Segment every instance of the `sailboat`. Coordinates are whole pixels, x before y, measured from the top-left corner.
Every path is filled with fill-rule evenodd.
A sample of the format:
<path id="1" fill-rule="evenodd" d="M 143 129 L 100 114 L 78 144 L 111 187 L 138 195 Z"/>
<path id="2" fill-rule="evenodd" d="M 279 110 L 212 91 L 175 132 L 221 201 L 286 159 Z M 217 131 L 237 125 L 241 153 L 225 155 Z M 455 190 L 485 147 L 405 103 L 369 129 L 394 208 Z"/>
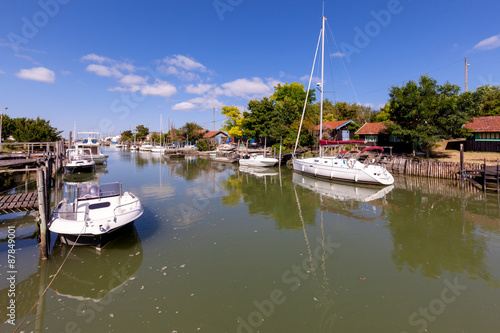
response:
<path id="1" fill-rule="evenodd" d="M 326 17 L 322 16 L 322 26 L 315 57 L 313 64 L 302 115 L 293 155 L 293 167 L 295 172 L 307 174 L 317 177 L 334 180 L 358 183 L 385 185 L 390 185 L 394 183 L 394 178 L 386 169 L 380 158 L 365 155 L 366 152 L 377 149 L 383 152 L 383 148 L 379 147 L 369 147 L 361 152 L 351 152 L 351 154 L 339 154 L 336 156 L 323 156 L 322 148 L 338 144 L 338 142 L 330 142 L 322 139 L 323 120 L 324 64 L 324 56 L 325 52 L 324 41 L 325 27 Z M 320 123 L 319 138 L 320 142 L 319 157 L 304 158 L 300 159 L 296 158 L 296 153 L 305 112 L 315 64 L 320 42 L 322 55 L 321 60 L 321 83 L 318 84 L 321 93 L 320 106 Z"/>
<path id="2" fill-rule="evenodd" d="M 155 146 L 151 148 L 151 152 L 156 153 L 165 153 L 166 148 L 162 145 L 163 134 L 162 129 L 162 115 L 160 115 L 160 142 L 159 146 L 155 145 Z"/>

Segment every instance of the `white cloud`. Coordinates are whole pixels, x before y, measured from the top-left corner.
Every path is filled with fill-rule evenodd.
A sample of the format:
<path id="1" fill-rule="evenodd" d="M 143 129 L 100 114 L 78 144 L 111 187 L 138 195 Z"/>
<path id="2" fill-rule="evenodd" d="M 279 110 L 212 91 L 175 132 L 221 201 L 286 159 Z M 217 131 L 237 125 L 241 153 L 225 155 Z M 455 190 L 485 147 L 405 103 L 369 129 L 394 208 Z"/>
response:
<path id="1" fill-rule="evenodd" d="M 198 107 L 194 104 L 189 102 L 182 102 L 174 105 L 173 105 L 171 109 L 175 111 L 189 111 L 194 109 Z"/>
<path id="2" fill-rule="evenodd" d="M 188 57 L 181 55 L 175 55 L 172 57 L 166 57 L 164 60 L 165 63 L 172 66 L 181 68 L 188 71 L 199 71 L 204 72 L 206 71 L 206 67 L 200 63 Z"/>
<path id="3" fill-rule="evenodd" d="M 473 49 L 478 50 L 491 50 L 500 47 L 500 35 L 495 35 L 481 41 L 477 44 L 475 45 Z"/>
<path id="4" fill-rule="evenodd" d="M 71 72 L 67 70 L 62 70 L 60 71 L 62 75 L 66 76 L 71 75 Z"/>
<path id="5" fill-rule="evenodd" d="M 120 82 L 121 83 L 127 86 L 138 85 L 143 85 L 147 83 L 147 78 L 141 76 L 130 74 L 128 75 L 126 75 L 119 80 Z"/>
<path id="6" fill-rule="evenodd" d="M 1 70 L 0 69 L 0 74 L 5 74 L 5 72 Z"/>
<path id="7" fill-rule="evenodd" d="M 192 84 L 191 84 L 186 87 L 186 91 L 187 93 L 203 95 L 204 94 L 217 88 L 215 87 L 217 86 L 210 84 L 197 84 L 196 86 Z"/>
<path id="8" fill-rule="evenodd" d="M 55 73 L 52 71 L 44 67 L 33 67 L 35 68 L 27 69 L 23 69 L 17 73 L 16 72 L 16 76 L 22 79 L 38 81 L 40 82 L 53 83 L 55 82 Z"/>
<path id="9" fill-rule="evenodd" d="M 169 97 L 177 93 L 177 91 L 176 87 L 164 81 L 157 81 L 155 84 L 142 87 L 141 92 L 142 95 L 160 96 L 165 97 Z"/>
<path id="10" fill-rule="evenodd" d="M 175 104 L 172 108 L 172 110 L 183 111 L 190 111 L 194 109 L 206 110 L 210 110 L 214 107 L 218 109 L 225 105 L 225 104 L 216 99 L 212 97 L 206 96 L 202 96 L 200 97 L 194 98 L 187 101 Z"/>
<path id="11" fill-rule="evenodd" d="M 83 61 L 87 61 L 100 63 L 107 62 L 113 62 L 113 60 L 109 58 L 97 55 L 93 53 L 84 56 L 80 59 Z"/>
<path id="12" fill-rule="evenodd" d="M 266 83 L 260 78 L 255 77 L 251 79 L 244 78 L 225 83 L 221 85 L 224 90 L 224 94 L 227 96 L 234 96 L 243 98 L 247 98 L 260 96 L 264 96 L 272 94 L 275 81 Z"/>
<path id="13" fill-rule="evenodd" d="M 90 72 L 92 72 L 99 76 L 108 77 L 112 77 L 119 78 L 123 77 L 123 74 L 115 68 L 102 65 L 95 64 L 91 64 L 87 66 L 86 70 Z"/>

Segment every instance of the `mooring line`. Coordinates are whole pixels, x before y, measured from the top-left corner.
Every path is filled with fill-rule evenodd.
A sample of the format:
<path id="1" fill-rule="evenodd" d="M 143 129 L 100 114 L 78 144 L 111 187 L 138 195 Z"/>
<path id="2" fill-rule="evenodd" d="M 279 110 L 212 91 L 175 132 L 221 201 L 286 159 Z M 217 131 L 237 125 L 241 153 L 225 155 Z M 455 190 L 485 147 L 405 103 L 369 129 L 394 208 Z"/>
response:
<path id="1" fill-rule="evenodd" d="M 15 333 L 19 330 L 21 326 L 26 320 L 31 313 L 35 308 L 36 306 L 45 295 L 47 291 L 61 270 L 72 251 L 79 239 L 85 228 L 85 223 L 84 225 L 76 240 L 69 251 L 67 255 L 63 261 L 61 265 L 43 292 L 30 310 L 26 315 L 19 325 L 17 326 L 13 332 L 14 333 Z"/>

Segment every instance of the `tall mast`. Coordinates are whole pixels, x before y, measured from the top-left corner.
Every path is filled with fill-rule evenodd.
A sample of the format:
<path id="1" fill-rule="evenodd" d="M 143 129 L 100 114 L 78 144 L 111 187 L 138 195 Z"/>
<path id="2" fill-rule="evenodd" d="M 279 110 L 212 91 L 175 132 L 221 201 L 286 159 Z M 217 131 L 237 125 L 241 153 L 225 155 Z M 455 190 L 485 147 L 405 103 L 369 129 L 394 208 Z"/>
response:
<path id="1" fill-rule="evenodd" d="M 321 70 L 321 88 L 320 93 L 321 91 L 320 108 L 320 131 L 319 140 L 323 139 L 322 138 L 322 128 L 323 108 L 323 99 L 324 85 L 323 87 L 324 81 L 324 50 L 324 41 L 325 25 L 326 17 L 325 19 L 324 14 L 323 12 L 322 21 L 322 49 Z M 321 144 L 319 147 L 319 156 L 321 157 L 322 155 Z"/>

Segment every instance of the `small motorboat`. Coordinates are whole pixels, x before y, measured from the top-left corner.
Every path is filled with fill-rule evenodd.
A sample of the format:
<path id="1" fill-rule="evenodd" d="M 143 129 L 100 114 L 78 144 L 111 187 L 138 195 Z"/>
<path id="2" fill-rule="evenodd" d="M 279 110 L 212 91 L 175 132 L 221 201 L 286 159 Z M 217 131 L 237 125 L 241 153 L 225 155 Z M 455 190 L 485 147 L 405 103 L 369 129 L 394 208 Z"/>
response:
<path id="1" fill-rule="evenodd" d="M 91 245 L 101 249 L 104 239 L 109 240 L 109 235 L 123 227 L 133 222 L 143 214 L 143 208 L 141 204 L 140 199 L 130 192 L 126 192 L 122 193 L 122 187 L 120 182 L 112 182 L 114 183 L 96 184 L 92 185 L 86 184 L 79 185 L 74 188 L 72 193 L 73 201 L 71 202 L 66 198 L 61 201 L 54 210 L 49 225 L 49 230 L 59 234 L 62 242 L 71 245 Z"/>
<path id="2" fill-rule="evenodd" d="M 278 159 L 274 158 L 266 157 L 263 155 L 252 155 L 247 158 L 240 158 L 239 160 L 239 164 L 243 166 L 262 167 L 271 167 L 278 163 Z"/>
<path id="3" fill-rule="evenodd" d="M 84 148 L 77 149 L 68 149 L 66 152 L 66 161 L 64 164 L 64 172 L 69 173 L 92 172 L 95 171 L 96 164 L 91 155 L 90 154 L 90 158 L 86 158 L 82 155 L 85 155 L 85 150 L 88 150 L 90 153 L 90 149 Z"/>

